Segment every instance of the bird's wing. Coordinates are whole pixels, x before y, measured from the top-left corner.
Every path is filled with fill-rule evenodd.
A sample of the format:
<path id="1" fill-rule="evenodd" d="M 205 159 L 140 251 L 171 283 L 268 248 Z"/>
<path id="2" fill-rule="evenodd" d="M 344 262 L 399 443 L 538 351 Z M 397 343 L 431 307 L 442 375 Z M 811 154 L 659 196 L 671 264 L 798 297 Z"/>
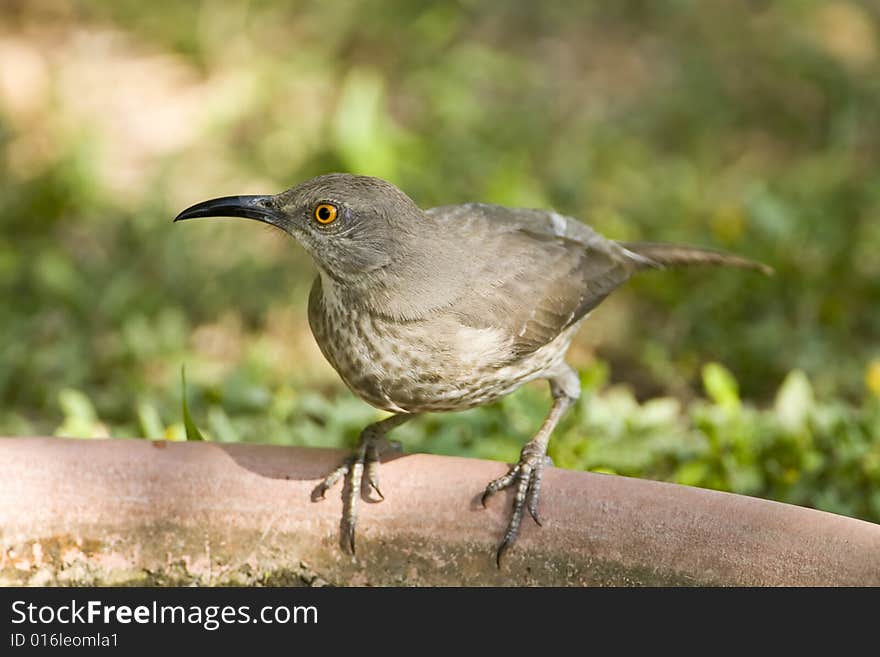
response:
<path id="1" fill-rule="evenodd" d="M 462 240 L 481 243 L 481 258 L 471 271 L 471 285 L 450 308 L 466 326 L 501 329 L 510 340 L 512 361 L 532 352 L 547 344 L 597 306 L 612 291 L 629 278 L 636 268 L 632 259 L 638 257 L 597 233 L 577 220 L 548 211 L 516 209 L 480 204 L 434 208 L 428 213 L 443 219 L 450 232 L 462 229 Z"/>

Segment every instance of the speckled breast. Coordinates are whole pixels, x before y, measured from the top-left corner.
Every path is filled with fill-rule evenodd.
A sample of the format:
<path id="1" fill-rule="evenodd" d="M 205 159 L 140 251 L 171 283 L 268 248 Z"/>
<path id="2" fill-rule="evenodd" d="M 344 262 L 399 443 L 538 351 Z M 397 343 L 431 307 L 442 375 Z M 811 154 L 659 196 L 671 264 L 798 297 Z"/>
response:
<path id="1" fill-rule="evenodd" d="M 570 341 L 570 332 L 526 358 L 511 362 L 504 339 L 488 330 L 461 327 L 454 316 L 437 315 L 414 321 L 396 321 L 367 311 L 357 301 L 324 294 L 319 277 L 312 286 L 309 302 L 309 320 L 312 331 L 323 354 L 352 391 L 370 404 L 387 411 L 412 413 L 461 410 L 491 402 L 511 392 L 527 381 L 538 377 L 562 359 Z"/>

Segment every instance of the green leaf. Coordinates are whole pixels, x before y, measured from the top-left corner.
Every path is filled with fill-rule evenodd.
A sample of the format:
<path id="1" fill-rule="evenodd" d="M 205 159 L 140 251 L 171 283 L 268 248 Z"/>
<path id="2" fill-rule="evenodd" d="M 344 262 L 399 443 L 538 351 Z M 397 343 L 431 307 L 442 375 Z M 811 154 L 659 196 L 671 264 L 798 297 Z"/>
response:
<path id="1" fill-rule="evenodd" d="M 702 372 L 703 384 L 707 394 L 717 405 L 729 410 L 738 410 L 741 405 L 737 381 L 729 370 L 717 363 L 708 363 L 703 368 Z"/>
<path id="2" fill-rule="evenodd" d="M 194 422 L 190 414 L 188 407 L 186 393 L 185 365 L 181 367 L 182 389 L 182 408 L 185 431 L 187 441 L 205 441 L 205 439 Z"/>
<path id="3" fill-rule="evenodd" d="M 58 395 L 58 400 L 64 416 L 64 422 L 55 430 L 55 435 L 67 437 L 84 438 L 107 437 L 108 433 L 107 429 L 99 420 L 94 406 L 88 396 L 78 390 L 71 388 L 63 388 Z"/>
<path id="4" fill-rule="evenodd" d="M 596 360 L 588 366 L 582 369 L 580 373 L 581 386 L 584 391 L 597 391 L 606 385 L 610 374 L 610 369 L 607 363 L 601 360 Z"/>
<path id="5" fill-rule="evenodd" d="M 386 108 L 386 91 L 384 79 L 371 69 L 355 68 L 348 75 L 342 85 L 333 124 L 333 135 L 336 148 L 348 168 L 353 171 L 368 171 L 380 177 L 394 179 L 396 172 L 396 162 L 392 139 L 392 128 Z"/>
<path id="6" fill-rule="evenodd" d="M 136 410 L 139 423 L 141 429 L 144 437 L 151 440 L 158 440 L 162 439 L 164 430 L 159 412 L 152 402 L 143 399 L 138 402 Z"/>
<path id="7" fill-rule="evenodd" d="M 805 373 L 800 370 L 794 370 L 787 375 L 777 394 L 774 407 L 780 423 L 784 428 L 790 431 L 799 431 L 806 427 L 811 410 L 815 403 L 812 387 Z"/>
<path id="8" fill-rule="evenodd" d="M 709 465 L 701 461 L 690 461 L 679 466 L 673 476 L 674 480 L 679 484 L 691 486 L 697 486 L 705 482 L 709 471 Z"/>

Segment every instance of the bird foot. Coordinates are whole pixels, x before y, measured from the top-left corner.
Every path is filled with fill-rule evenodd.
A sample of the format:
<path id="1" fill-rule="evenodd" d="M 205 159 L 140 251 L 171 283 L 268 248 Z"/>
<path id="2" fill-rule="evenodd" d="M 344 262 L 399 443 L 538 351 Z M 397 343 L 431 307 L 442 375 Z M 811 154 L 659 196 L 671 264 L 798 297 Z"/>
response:
<path id="1" fill-rule="evenodd" d="M 358 498 L 365 482 L 378 496 L 380 501 L 385 499 L 379 487 L 378 478 L 379 454 L 379 439 L 363 438 L 356 452 L 328 475 L 324 479 L 313 491 L 312 500 L 317 501 L 325 498 L 326 492 L 332 488 L 343 478 L 347 478 L 343 491 L 342 535 L 346 540 L 351 553 L 355 555 L 355 539 L 358 516 Z"/>
<path id="2" fill-rule="evenodd" d="M 494 494 L 506 488 L 515 486 L 513 510 L 506 532 L 496 554 L 496 563 L 500 569 L 502 555 L 517 538 L 521 524 L 524 508 L 526 508 L 538 526 L 542 524 L 537 511 L 541 478 L 545 465 L 552 465 L 552 461 L 545 455 L 543 446 L 532 441 L 524 446 L 518 463 L 513 465 L 506 474 L 490 482 L 482 495 L 481 502 L 485 508 L 488 499 Z"/>

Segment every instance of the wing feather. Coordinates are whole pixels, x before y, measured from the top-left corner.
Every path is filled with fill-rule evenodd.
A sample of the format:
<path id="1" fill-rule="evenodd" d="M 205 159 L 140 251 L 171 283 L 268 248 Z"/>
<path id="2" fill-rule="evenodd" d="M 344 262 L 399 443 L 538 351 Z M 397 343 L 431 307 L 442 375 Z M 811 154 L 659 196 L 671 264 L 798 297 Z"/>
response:
<path id="1" fill-rule="evenodd" d="M 500 329 L 508 336 L 510 343 L 510 361 L 514 361 L 546 345 L 596 307 L 616 288 L 629 278 L 636 268 L 627 252 L 577 220 L 548 211 L 517 209 L 481 204 L 470 204 L 429 210 L 467 229 L 467 239 L 481 239 L 487 259 L 472 284 L 450 309 L 467 327 Z"/>

